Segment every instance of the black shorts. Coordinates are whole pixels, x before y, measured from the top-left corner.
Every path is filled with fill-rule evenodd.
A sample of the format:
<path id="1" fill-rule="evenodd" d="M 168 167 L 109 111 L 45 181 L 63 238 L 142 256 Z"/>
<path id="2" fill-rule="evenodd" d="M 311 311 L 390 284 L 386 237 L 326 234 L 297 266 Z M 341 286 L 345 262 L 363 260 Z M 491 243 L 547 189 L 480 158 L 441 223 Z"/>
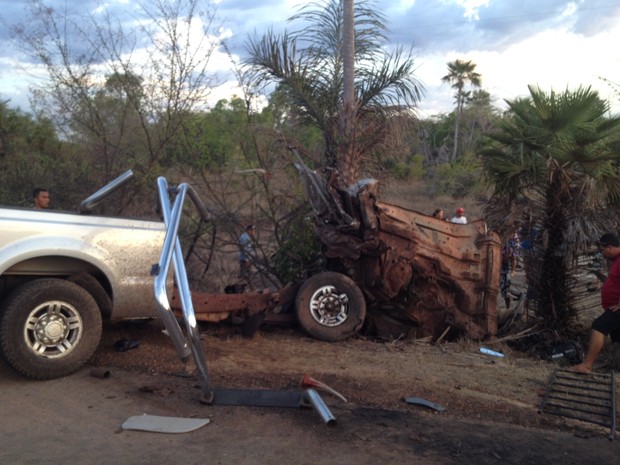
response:
<path id="1" fill-rule="evenodd" d="M 602 333 L 607 336 L 608 335 L 610 336 L 613 342 L 620 342 L 620 310 L 614 312 L 610 310 L 605 310 L 604 313 L 593 321 L 592 328 Z"/>

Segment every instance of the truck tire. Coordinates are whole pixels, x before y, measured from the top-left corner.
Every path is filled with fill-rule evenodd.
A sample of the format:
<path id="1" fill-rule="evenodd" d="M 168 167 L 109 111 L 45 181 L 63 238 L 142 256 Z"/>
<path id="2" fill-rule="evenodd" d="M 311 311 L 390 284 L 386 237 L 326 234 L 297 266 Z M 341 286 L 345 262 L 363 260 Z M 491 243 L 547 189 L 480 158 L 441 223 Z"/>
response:
<path id="1" fill-rule="evenodd" d="M 113 306 L 112 304 L 112 300 L 103 287 L 93 276 L 86 273 L 79 273 L 69 277 L 68 281 L 75 283 L 87 291 L 95 300 L 99 308 L 102 318 L 111 318 Z"/>
<path id="2" fill-rule="evenodd" d="M 313 276 L 304 282 L 297 293 L 295 305 L 297 318 L 302 328 L 310 335 L 318 339 L 331 342 L 344 340 L 358 333 L 363 325 L 366 314 L 366 304 L 363 294 L 353 280 L 342 274 L 334 272 L 324 272 Z"/>
<path id="3" fill-rule="evenodd" d="M 75 283 L 60 279 L 39 279 L 24 284 L 12 292 L 3 303 L 3 309 L 0 319 L 0 353 L 7 363 L 17 371 L 31 379 L 42 380 L 63 377 L 77 370 L 89 360 L 98 346 L 102 329 L 102 318 L 98 307 L 93 297 L 84 289 Z"/>

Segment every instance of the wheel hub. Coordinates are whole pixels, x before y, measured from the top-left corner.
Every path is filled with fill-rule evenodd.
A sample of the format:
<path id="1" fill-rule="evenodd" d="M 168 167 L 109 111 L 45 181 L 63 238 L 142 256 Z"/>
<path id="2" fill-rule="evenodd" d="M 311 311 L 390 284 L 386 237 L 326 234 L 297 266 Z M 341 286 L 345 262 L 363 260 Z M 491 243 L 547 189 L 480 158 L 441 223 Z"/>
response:
<path id="1" fill-rule="evenodd" d="M 66 356 L 74 349 L 81 338 L 83 330 L 83 322 L 76 308 L 66 302 L 60 301 L 48 301 L 35 308 L 29 315 L 24 328 L 24 340 L 28 348 L 37 355 L 47 358 L 54 358 Z"/>
<path id="2" fill-rule="evenodd" d="M 338 326 L 345 322 L 348 317 L 348 305 L 349 301 L 346 293 L 340 293 L 334 286 L 324 286 L 317 290 L 313 295 L 311 299 L 310 306 L 311 315 L 316 321 L 322 325 L 331 327 Z"/>
<path id="3" fill-rule="evenodd" d="M 40 318 L 36 325 L 35 331 L 39 340 L 40 341 L 47 345 L 56 344 L 67 336 L 69 328 L 64 319 L 58 315 L 45 315 Z"/>

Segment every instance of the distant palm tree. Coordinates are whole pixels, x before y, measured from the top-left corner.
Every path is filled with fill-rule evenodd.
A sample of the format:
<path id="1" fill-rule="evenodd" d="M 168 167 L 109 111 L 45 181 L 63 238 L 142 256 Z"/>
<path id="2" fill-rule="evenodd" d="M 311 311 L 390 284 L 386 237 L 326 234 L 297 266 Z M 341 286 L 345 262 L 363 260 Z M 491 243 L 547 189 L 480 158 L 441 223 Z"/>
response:
<path id="1" fill-rule="evenodd" d="M 603 231 L 614 230 L 618 227 L 617 217 L 608 210 L 620 202 L 620 116 L 608 116 L 609 105 L 588 87 L 561 93 L 545 93 L 537 88 L 529 87 L 530 97 L 508 102 L 510 113 L 500 124 L 498 131 L 489 135 L 494 144 L 481 151 L 484 170 L 494 190 L 485 215 L 490 223 L 501 226 L 501 222 L 517 218 L 526 219 L 537 232 L 531 258 L 532 264 L 526 271 L 534 309 L 548 328 L 559 330 L 569 329 L 577 314 L 576 280 L 580 265 L 580 260 Z"/>
<path id="2" fill-rule="evenodd" d="M 372 147 L 380 143 L 386 134 L 385 127 L 389 120 L 390 111 L 417 106 L 424 88 L 416 78 L 413 52 L 399 47 L 390 53 L 386 52 L 387 28 L 385 17 L 373 8 L 373 1 L 359 0 L 352 5 L 352 0 L 327 0 L 305 4 L 290 21 L 299 21 L 301 29 L 295 32 L 277 35 L 270 31 L 260 39 L 251 39 L 248 43 L 249 58 L 246 63 L 252 68 L 255 83 L 277 83 L 279 89 L 287 95 L 296 114 L 302 121 L 320 129 L 324 138 L 327 164 L 340 170 L 342 184 L 346 185 L 357 180 L 360 170 L 362 155 Z M 344 35 L 344 12 L 352 6 L 354 14 L 354 47 L 347 47 Z M 354 89 L 345 86 L 344 74 L 345 52 L 354 53 Z M 342 113 L 343 101 L 353 108 L 354 123 L 351 131 L 346 131 Z"/>
<path id="3" fill-rule="evenodd" d="M 468 84 L 476 88 L 481 87 L 481 75 L 475 71 L 476 64 L 471 61 L 463 61 L 458 59 L 453 62 L 448 62 L 448 67 L 449 73 L 441 79 L 443 82 L 451 84 L 452 88 L 456 89 L 455 97 L 456 103 L 453 153 L 450 161 L 455 162 L 457 157 L 458 149 L 458 145 L 459 129 L 461 116 L 466 99 L 470 96 L 470 92 L 465 90 L 465 86 Z"/>

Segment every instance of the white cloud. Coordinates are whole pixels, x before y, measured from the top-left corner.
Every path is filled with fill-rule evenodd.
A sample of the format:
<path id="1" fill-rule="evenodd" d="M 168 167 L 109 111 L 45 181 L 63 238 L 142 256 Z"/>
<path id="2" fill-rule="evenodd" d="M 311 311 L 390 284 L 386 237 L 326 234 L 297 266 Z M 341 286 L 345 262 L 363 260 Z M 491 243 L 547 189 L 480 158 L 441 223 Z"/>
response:
<path id="1" fill-rule="evenodd" d="M 620 2 L 609 0 L 437 0 L 376 0 L 377 8 L 388 17 L 393 38 L 401 45 L 415 44 L 417 53 L 417 75 L 429 92 L 420 104 L 423 116 L 453 110 L 453 92 L 450 86 L 441 83 L 441 77 L 447 73 L 447 63 L 458 58 L 473 61 L 482 77 L 483 87 L 496 98 L 496 103 L 528 94 L 527 84 L 539 85 L 543 90 L 561 90 L 590 85 L 613 103 L 614 111 L 620 111 L 619 99 L 600 78 L 606 78 L 613 82 L 620 82 L 620 58 L 617 53 L 617 45 L 620 41 Z M 237 63 L 245 53 L 243 45 L 249 33 L 263 34 L 269 27 L 277 31 L 295 26 L 285 20 L 298 11 L 298 7 L 308 3 L 298 0 L 216 0 L 219 15 L 225 23 L 220 33 L 227 36 L 233 60 Z M 20 70 L 15 67 L 15 54 L 5 42 L 0 53 L 0 99 L 10 98 L 12 103 L 27 108 L 27 84 Z M 220 49 L 211 56 L 210 71 L 226 73 L 231 67 L 230 57 Z M 232 79 L 212 91 L 210 98 L 212 104 L 229 93 L 242 95 Z M 19 1 L 0 0 L 0 4 L 14 16 L 20 11 Z M 116 11 L 124 5 L 134 5 L 128 0 L 109 0 L 106 6 Z M 93 0 L 84 0 L 85 11 L 92 11 L 97 3 Z"/>
<path id="2" fill-rule="evenodd" d="M 480 19 L 478 9 L 483 6 L 488 6 L 490 0 L 457 0 L 457 4 L 464 6 L 465 8 L 464 16 L 469 19 L 473 19 L 478 20 Z"/>

